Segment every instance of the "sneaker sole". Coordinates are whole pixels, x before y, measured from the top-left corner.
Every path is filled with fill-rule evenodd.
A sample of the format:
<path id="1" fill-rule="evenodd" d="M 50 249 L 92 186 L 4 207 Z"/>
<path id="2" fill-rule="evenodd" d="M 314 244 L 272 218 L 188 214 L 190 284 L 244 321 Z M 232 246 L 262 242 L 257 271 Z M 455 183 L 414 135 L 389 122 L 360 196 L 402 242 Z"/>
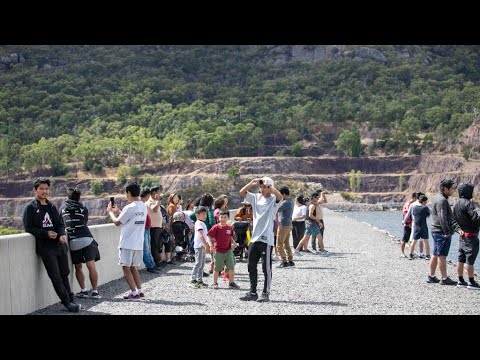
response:
<path id="1" fill-rule="evenodd" d="M 467 286 L 467 289 L 472 290 L 480 290 L 480 288 L 478 287 L 471 287 Z"/>

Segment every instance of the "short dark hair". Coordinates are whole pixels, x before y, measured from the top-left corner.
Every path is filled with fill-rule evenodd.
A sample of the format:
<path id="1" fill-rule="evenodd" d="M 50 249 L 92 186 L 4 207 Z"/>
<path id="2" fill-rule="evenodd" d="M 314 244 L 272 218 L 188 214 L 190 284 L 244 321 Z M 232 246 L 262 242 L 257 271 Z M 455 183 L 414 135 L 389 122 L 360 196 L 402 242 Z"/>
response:
<path id="1" fill-rule="evenodd" d="M 81 192 L 79 189 L 75 188 L 69 188 L 67 191 L 67 198 L 74 201 L 79 202 L 81 194 Z"/>
<path id="2" fill-rule="evenodd" d="M 428 201 L 428 197 L 424 195 L 420 195 L 422 196 L 419 196 L 418 200 L 420 203 L 426 201 Z"/>
<path id="3" fill-rule="evenodd" d="M 41 184 L 47 184 L 49 188 L 51 184 L 51 183 L 49 179 L 45 177 L 40 177 L 35 180 L 33 184 L 36 191 L 40 185 Z"/>
<path id="4" fill-rule="evenodd" d="M 146 188 L 144 188 L 141 192 L 140 197 L 144 198 L 145 197 L 149 195 L 150 195 L 151 191 L 150 189 Z"/>
<path id="5" fill-rule="evenodd" d="M 303 195 L 298 195 L 300 196 L 297 196 L 296 200 L 302 205 L 305 205 L 306 200 Z"/>
<path id="6" fill-rule="evenodd" d="M 320 188 L 316 190 L 317 195 L 318 194 L 324 191 L 322 190 L 324 189 Z"/>
<path id="7" fill-rule="evenodd" d="M 195 211 L 195 213 L 196 215 L 202 213 L 207 212 L 207 208 L 203 206 L 199 206 Z"/>
<path id="8" fill-rule="evenodd" d="M 279 191 L 282 195 L 290 195 L 288 187 L 284 186 L 280 188 Z"/>
<path id="9" fill-rule="evenodd" d="M 160 191 L 160 187 L 158 186 L 154 186 L 156 187 L 152 187 L 150 190 L 150 192 L 158 192 Z"/>
<path id="10" fill-rule="evenodd" d="M 219 216 L 224 215 L 230 216 L 228 215 L 230 215 L 229 210 L 225 209 L 223 209 L 219 211 Z"/>
<path id="11" fill-rule="evenodd" d="M 439 186 L 439 187 L 442 192 L 444 189 L 451 189 L 454 185 L 454 181 L 450 179 L 442 179 Z"/>
<path id="12" fill-rule="evenodd" d="M 418 197 L 418 193 L 417 192 L 413 192 L 412 195 L 412 199 L 417 199 Z"/>
<path id="13" fill-rule="evenodd" d="M 140 185 L 136 182 L 132 182 L 134 183 L 127 183 L 125 190 L 126 193 L 130 192 L 132 197 L 138 197 L 140 194 Z"/>
<path id="14" fill-rule="evenodd" d="M 202 197 L 197 197 L 194 201 L 194 206 L 196 206 L 196 207 L 200 206 L 201 198 Z"/>

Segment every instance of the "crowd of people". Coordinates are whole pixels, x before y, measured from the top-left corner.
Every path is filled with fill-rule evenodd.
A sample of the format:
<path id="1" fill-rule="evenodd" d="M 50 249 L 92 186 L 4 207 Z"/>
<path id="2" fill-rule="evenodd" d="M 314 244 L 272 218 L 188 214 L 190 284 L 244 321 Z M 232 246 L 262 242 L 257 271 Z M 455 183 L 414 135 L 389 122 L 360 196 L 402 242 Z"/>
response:
<path id="1" fill-rule="evenodd" d="M 185 203 L 179 194 L 169 194 L 167 204 L 161 204 L 165 197 L 160 188 L 141 189 L 137 183 L 130 183 L 125 186 L 125 195 L 128 203 L 123 209 L 117 208 L 112 197 L 106 210 L 111 221 L 120 228 L 118 263 L 122 268 L 129 291 L 122 298 L 126 300 L 134 300 L 146 297 L 138 267 L 144 264 L 147 272 L 158 275 L 161 269 L 178 261 L 194 261 L 190 285 L 195 288 L 207 288 L 203 278 L 213 274 L 212 289 L 219 289 L 219 276 L 228 282 L 229 289 L 240 289 L 235 282 L 235 251 L 240 247 L 240 259 L 247 256 L 250 281 L 250 290 L 239 299 L 246 301 L 255 300 L 262 302 L 269 301 L 273 261 L 280 261 L 278 268 L 294 267 L 293 256 L 302 256 L 302 252 L 317 253 L 317 243 L 320 255 L 327 256 L 323 241 L 324 226 L 322 205 L 328 201 L 321 188 L 308 198 L 300 194 L 293 202 L 288 187 L 276 189 L 272 178 L 264 177 L 253 180 L 241 189 L 240 194 L 245 199 L 233 218 L 238 228 L 246 228 L 247 236 L 230 224 L 230 214 L 227 195 L 221 195 L 215 198 L 209 192 L 196 199 L 188 199 Z M 66 202 L 58 209 L 48 200 L 50 185 L 49 178 L 38 178 L 34 183 L 35 199 L 28 203 L 24 211 L 24 228 L 36 238 L 36 252 L 41 257 L 48 275 L 61 302 L 70 312 L 78 312 L 81 308 L 75 298 L 101 298 L 98 288 L 98 274 L 94 263 L 100 260 L 99 245 L 88 228 L 88 210 L 81 202 L 81 192 L 77 189 L 68 189 Z M 69 252 L 81 291 L 75 294 L 71 290 L 68 277 L 70 273 L 68 255 Z M 257 295 L 258 272 L 256 267 L 261 258 L 265 281 L 262 293 Z M 87 266 L 91 287 L 88 291 L 82 265 Z M 209 270 L 205 271 L 207 254 L 211 259 Z M 290 246 L 290 234 L 293 236 L 294 251 Z M 258 191 L 250 192 L 253 187 L 258 187 Z M 307 247 L 311 237 L 311 251 Z M 277 257 L 271 257 L 273 248 Z"/>
<path id="2" fill-rule="evenodd" d="M 479 290 L 480 286 L 475 280 L 474 273 L 474 266 L 479 250 L 479 240 L 478 236 L 480 225 L 480 215 L 475 206 L 473 199 L 474 186 L 466 181 L 457 186 L 459 198 L 452 207 L 448 200 L 455 193 L 455 183 L 448 178 L 440 182 L 439 191 L 434 197 L 431 203 L 431 210 L 427 205 L 428 199 L 425 194 L 418 192 L 413 193 L 411 198 L 403 207 L 403 219 L 404 233 L 401 244 L 401 256 L 413 260 L 418 257 L 429 260 L 429 273 L 426 282 L 432 284 L 439 283 L 443 285 L 454 285 L 458 287 Z M 457 270 L 458 280 L 454 281 L 447 275 L 447 258 L 451 245 L 452 237 L 455 232 L 460 235 L 457 263 Z M 427 219 L 430 215 L 432 219 L 431 230 L 433 241 L 433 254 L 430 253 L 429 238 Z M 418 241 L 420 255 L 415 256 L 415 249 Z M 405 247 L 409 244 L 409 254 L 405 255 Z M 468 283 L 464 277 L 464 271 L 465 267 L 467 271 Z M 441 276 L 440 280 L 436 276 L 437 266 Z M 427 254 L 422 254 L 424 249 Z"/>

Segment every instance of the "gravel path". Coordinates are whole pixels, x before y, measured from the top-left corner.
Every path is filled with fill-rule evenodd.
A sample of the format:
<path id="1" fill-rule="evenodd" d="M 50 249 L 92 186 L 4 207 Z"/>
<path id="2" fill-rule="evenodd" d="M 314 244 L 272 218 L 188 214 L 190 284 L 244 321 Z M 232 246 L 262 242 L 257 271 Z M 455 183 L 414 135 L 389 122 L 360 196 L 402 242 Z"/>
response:
<path id="1" fill-rule="evenodd" d="M 428 261 L 420 259 L 412 261 L 399 257 L 399 245 L 389 237 L 367 225 L 345 217 L 341 214 L 325 210 L 326 236 L 326 248 L 332 255 L 328 257 L 308 254 L 295 258 L 296 268 L 278 269 L 274 262 L 272 289 L 269 303 L 243 302 L 238 299 L 248 290 L 249 283 L 246 263 L 237 263 L 236 269 L 237 273 L 236 281 L 242 290 L 226 290 L 226 283 L 219 279 L 220 289 L 193 289 L 188 284 L 193 263 L 189 263 L 168 267 L 158 275 L 150 274 L 142 269 L 141 276 L 146 294 L 145 299 L 140 301 L 125 301 L 121 299 L 127 288 L 124 279 L 113 281 L 100 287 L 102 300 L 78 299 L 85 309 L 78 314 L 69 314 L 59 303 L 38 311 L 32 314 L 92 315 L 99 314 L 136 314 L 140 315 L 187 314 L 386 314 L 480 314 L 480 291 L 426 283 Z M 448 271 L 453 279 L 457 279 L 455 267 L 448 266 Z M 263 276 L 259 276 L 259 291 L 263 284 Z M 204 280 L 211 286 L 212 275 Z M 259 263 L 259 275 L 263 274 Z"/>

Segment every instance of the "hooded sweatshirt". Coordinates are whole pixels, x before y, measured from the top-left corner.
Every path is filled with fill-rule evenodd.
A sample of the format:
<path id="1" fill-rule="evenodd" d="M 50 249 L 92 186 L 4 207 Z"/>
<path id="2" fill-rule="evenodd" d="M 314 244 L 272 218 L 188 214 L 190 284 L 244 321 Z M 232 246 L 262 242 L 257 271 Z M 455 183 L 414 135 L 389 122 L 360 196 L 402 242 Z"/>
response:
<path id="1" fill-rule="evenodd" d="M 473 185 L 469 184 L 463 184 L 458 187 L 459 195 L 460 199 L 455 205 L 453 211 L 455 219 L 458 224 L 463 231 L 469 233 L 477 233 L 478 235 L 480 224 L 480 214 L 476 211 L 475 206 L 472 200 L 473 194 Z"/>

